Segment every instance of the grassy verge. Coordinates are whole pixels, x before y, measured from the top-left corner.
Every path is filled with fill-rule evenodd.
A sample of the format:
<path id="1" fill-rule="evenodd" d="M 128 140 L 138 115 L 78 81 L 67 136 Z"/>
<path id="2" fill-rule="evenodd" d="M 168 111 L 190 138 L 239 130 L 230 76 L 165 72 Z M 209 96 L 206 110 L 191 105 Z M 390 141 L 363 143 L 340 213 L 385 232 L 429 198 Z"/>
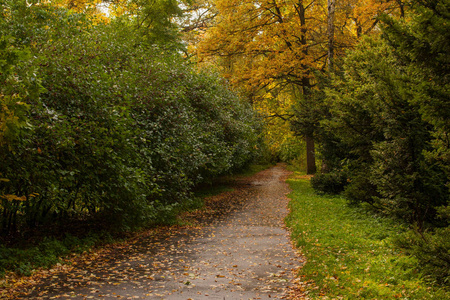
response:
<path id="1" fill-rule="evenodd" d="M 336 196 L 320 196 L 315 194 L 308 179 L 297 176 L 288 181 L 292 189 L 290 206 L 291 212 L 287 219 L 287 223 L 292 232 L 292 237 L 306 259 L 306 263 L 300 271 L 304 281 L 311 283 L 313 287 L 308 295 L 313 299 L 450 299 L 450 292 L 444 288 L 435 287 L 425 281 L 416 268 L 417 263 L 414 258 L 405 255 L 395 248 L 393 241 L 404 229 L 399 225 L 390 220 L 370 215 L 361 209 L 347 206 L 343 198 Z"/>
<path id="2" fill-rule="evenodd" d="M 12 247 L 0 246 L 0 278 L 2 278 L 9 272 L 21 276 L 29 276 L 35 269 L 42 268 L 49 268 L 59 263 L 63 263 L 63 257 L 73 254 L 80 254 L 89 250 L 93 247 L 113 241 L 112 236 L 105 232 L 101 234 L 92 233 L 84 237 L 78 237 L 68 234 L 63 238 L 45 237 L 39 243 L 27 244 Z"/>

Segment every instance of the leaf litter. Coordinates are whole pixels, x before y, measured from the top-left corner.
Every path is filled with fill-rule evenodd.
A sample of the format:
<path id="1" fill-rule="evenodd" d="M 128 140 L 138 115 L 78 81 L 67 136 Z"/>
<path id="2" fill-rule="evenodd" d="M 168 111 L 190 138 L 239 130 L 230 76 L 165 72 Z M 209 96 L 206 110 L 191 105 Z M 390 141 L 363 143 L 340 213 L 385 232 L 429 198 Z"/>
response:
<path id="1" fill-rule="evenodd" d="M 295 277 L 304 260 L 293 248 L 283 221 L 288 212 L 288 201 L 286 194 L 290 192 L 285 180 L 290 173 L 281 164 L 235 183 L 234 190 L 205 199 L 205 208 L 181 216 L 183 222 L 191 225 L 164 227 L 146 231 L 125 242 L 108 246 L 85 255 L 73 257 L 66 265 L 58 265 L 49 270 L 42 270 L 27 278 L 22 278 L 15 284 L 0 291 L 0 298 L 5 299 L 170 299 L 174 300 L 203 299 L 307 299 L 308 284 Z"/>

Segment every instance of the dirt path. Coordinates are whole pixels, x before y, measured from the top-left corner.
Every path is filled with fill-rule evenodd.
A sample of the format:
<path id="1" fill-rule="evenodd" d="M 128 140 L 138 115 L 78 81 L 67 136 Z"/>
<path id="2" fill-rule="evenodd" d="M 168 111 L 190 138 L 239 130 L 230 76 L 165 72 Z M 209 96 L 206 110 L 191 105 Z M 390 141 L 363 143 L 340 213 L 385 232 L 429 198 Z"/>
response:
<path id="1" fill-rule="evenodd" d="M 209 212 L 216 221 L 189 228 L 167 228 L 141 236 L 125 247 L 115 247 L 96 254 L 94 258 L 80 261 L 75 265 L 49 271 L 42 280 L 27 287 L 14 297 L 20 299 L 168 299 L 176 300 L 199 299 L 283 299 L 293 278 L 293 271 L 300 263 L 289 241 L 288 233 L 283 227 L 283 218 L 288 214 L 286 194 L 290 191 L 284 181 L 288 173 L 282 166 L 276 166 L 253 176 L 250 180 L 240 183 L 235 190 L 209 199 Z M 209 214 L 207 210 L 202 212 L 203 218 L 198 218 L 199 223 L 205 222 L 204 214 Z"/>

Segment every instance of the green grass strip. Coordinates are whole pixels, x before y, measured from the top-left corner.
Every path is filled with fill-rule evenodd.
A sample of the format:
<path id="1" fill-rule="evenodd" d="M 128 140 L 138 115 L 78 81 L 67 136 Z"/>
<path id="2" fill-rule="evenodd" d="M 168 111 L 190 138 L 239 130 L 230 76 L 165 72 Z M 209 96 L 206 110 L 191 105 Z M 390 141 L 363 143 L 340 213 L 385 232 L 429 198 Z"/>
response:
<path id="1" fill-rule="evenodd" d="M 288 181 L 293 191 L 290 195 L 291 201 L 290 206 L 291 212 L 286 220 L 292 232 L 292 237 L 306 258 L 306 262 L 300 272 L 304 282 L 313 282 L 309 295 L 310 299 L 450 299 L 450 292 L 442 287 L 436 287 L 425 281 L 422 276 L 417 270 L 417 263 L 415 259 L 405 255 L 395 248 L 393 241 L 404 229 L 398 224 L 391 220 L 371 215 L 360 208 L 349 207 L 344 198 L 337 196 L 324 196 L 315 194 L 308 179 L 300 178 L 293 178 Z"/>
<path id="2" fill-rule="evenodd" d="M 49 268 L 59 263 L 64 263 L 62 258 L 74 253 L 82 253 L 89 250 L 94 246 L 113 242 L 112 238 L 106 231 L 98 234 L 92 233 L 82 239 L 68 234 L 64 238 L 59 239 L 47 237 L 35 245 L 27 244 L 22 247 L 6 247 L 0 244 L 0 279 L 4 278 L 7 272 L 13 272 L 19 275 L 30 276 L 35 269 L 42 268 Z"/>

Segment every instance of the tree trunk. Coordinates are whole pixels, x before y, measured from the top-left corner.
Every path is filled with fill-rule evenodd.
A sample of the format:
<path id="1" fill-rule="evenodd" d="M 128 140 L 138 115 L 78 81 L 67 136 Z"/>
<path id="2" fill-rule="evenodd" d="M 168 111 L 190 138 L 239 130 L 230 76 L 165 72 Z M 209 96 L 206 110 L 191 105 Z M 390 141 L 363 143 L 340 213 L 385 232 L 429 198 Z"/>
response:
<path id="1" fill-rule="evenodd" d="M 405 1 L 397 0 L 396 2 L 398 3 L 400 10 L 400 17 L 403 18 L 405 17 Z"/>
<path id="2" fill-rule="evenodd" d="M 307 169 L 306 171 L 308 175 L 315 174 L 316 172 L 315 153 L 315 147 L 314 140 L 310 135 L 306 135 L 305 137 L 306 143 L 306 153 L 307 151 L 306 159 Z"/>
<path id="3" fill-rule="evenodd" d="M 306 20 L 306 9 L 304 5 L 303 1 L 299 0 L 296 6 L 296 10 L 302 27 L 301 30 L 301 34 L 300 43 L 303 47 L 302 51 L 305 57 L 308 57 L 307 31 Z M 315 148 L 314 141 L 311 133 L 305 134 L 306 146 L 306 154 L 307 174 L 316 174 L 315 152 Z M 307 98 L 310 97 L 310 91 L 312 87 L 310 77 L 310 71 L 308 66 L 301 66 L 306 71 L 305 75 L 301 79 L 301 85 L 303 93 L 303 97 Z M 306 132 L 310 132 L 310 130 L 306 128 Z"/>
<path id="4" fill-rule="evenodd" d="M 331 73 L 334 67 L 334 58 L 335 38 L 334 34 L 335 30 L 335 8 L 336 0 L 328 0 L 328 25 L 327 29 L 328 41 L 328 55 L 327 59 L 328 69 Z"/>

